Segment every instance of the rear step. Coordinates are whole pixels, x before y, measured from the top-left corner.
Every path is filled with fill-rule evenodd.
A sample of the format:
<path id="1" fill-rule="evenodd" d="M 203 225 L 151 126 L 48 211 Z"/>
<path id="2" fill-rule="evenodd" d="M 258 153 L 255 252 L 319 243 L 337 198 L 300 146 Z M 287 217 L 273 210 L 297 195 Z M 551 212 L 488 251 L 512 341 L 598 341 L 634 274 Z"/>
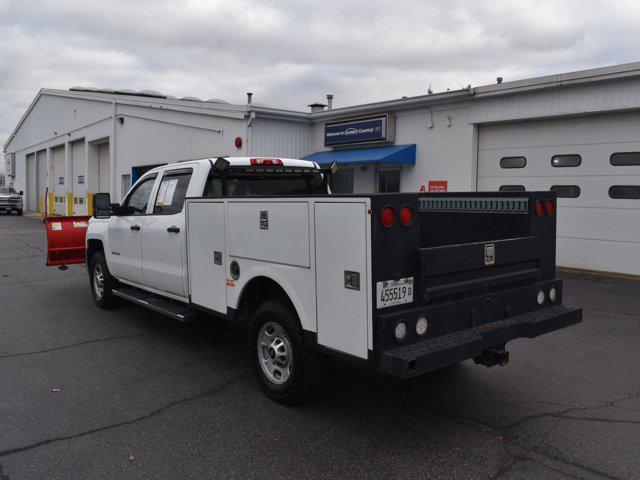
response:
<path id="1" fill-rule="evenodd" d="M 172 302 L 161 298 L 153 294 L 135 289 L 130 287 L 120 286 L 112 291 L 115 296 L 126 300 L 170 317 L 181 322 L 189 322 L 194 320 L 198 317 L 199 313 L 188 308 L 186 305 Z"/>

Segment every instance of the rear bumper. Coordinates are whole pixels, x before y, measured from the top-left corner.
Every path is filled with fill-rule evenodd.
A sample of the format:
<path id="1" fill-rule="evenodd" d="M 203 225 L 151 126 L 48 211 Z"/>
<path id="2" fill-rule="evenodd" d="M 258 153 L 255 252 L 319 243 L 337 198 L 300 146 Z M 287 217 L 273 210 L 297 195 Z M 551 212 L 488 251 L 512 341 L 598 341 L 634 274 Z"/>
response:
<path id="1" fill-rule="evenodd" d="M 402 378 L 409 378 L 472 358 L 479 356 L 483 350 L 519 338 L 531 338 L 581 322 L 582 318 L 582 309 L 574 309 L 558 305 L 499 320 L 420 342 L 384 351 L 381 356 L 380 371 Z"/>

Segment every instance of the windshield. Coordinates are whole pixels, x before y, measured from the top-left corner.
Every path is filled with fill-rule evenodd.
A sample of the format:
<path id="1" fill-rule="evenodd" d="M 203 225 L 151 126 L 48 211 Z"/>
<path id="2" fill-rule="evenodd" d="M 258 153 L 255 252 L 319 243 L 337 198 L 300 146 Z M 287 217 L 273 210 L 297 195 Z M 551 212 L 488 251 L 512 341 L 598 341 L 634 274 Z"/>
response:
<path id="1" fill-rule="evenodd" d="M 311 172 L 307 173 L 231 173 L 226 177 L 227 187 L 226 196 L 232 197 L 255 196 L 289 196 L 319 194 L 327 194 L 322 174 L 318 172 Z M 218 197 L 223 196 L 222 178 L 218 176 L 210 176 L 205 187 L 204 197 Z"/>
<path id="2" fill-rule="evenodd" d="M 13 188 L 9 187 L 0 187 L 0 194 L 15 194 L 17 193 Z"/>

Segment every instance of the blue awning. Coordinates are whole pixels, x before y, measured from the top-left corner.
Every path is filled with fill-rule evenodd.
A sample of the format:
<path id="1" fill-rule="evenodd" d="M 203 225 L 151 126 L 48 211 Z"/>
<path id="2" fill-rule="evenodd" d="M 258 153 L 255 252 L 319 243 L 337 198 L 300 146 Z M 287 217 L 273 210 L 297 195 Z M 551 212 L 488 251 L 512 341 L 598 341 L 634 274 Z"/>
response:
<path id="1" fill-rule="evenodd" d="M 326 166 L 335 161 L 341 166 L 373 164 L 398 164 L 415 165 L 416 159 L 416 144 L 409 145 L 398 145 L 385 147 L 328 151 L 317 152 L 303 158 L 306 160 L 314 161 L 322 166 Z"/>

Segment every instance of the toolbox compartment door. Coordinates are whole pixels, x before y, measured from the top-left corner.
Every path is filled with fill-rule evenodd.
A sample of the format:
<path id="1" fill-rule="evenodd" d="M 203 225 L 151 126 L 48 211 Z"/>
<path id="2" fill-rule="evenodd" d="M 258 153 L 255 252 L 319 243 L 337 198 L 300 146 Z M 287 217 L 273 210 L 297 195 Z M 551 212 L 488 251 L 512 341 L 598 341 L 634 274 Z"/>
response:
<path id="1" fill-rule="evenodd" d="M 367 358 L 367 304 L 368 292 L 367 269 L 367 242 L 366 223 L 368 219 L 366 203 L 342 202 L 316 202 L 315 207 L 317 314 L 318 344 L 335 350 L 362 358 Z"/>

